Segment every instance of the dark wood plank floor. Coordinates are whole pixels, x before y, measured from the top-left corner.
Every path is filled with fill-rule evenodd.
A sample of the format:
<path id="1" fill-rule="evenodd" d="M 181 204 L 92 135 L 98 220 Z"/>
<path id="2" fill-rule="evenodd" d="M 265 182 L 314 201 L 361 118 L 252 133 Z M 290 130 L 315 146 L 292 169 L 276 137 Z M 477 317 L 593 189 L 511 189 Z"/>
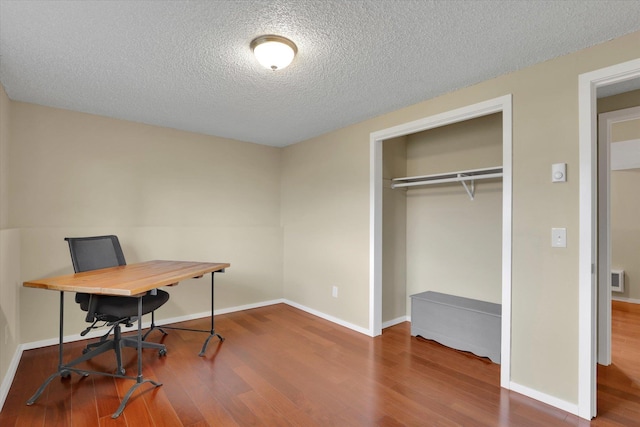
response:
<path id="1" fill-rule="evenodd" d="M 160 358 L 155 351 L 144 351 L 144 376 L 163 382 L 161 387 L 141 386 L 135 393 L 121 416 L 115 420 L 110 417 L 133 381 L 94 376 L 54 380 L 35 404 L 29 407 L 24 403 L 48 375 L 56 369 L 57 346 L 24 352 L 10 392 L 0 416 L 0 426 L 253 426 L 623 426 L 640 425 L 640 311 L 618 304 L 614 308 L 613 337 L 614 365 L 599 369 L 599 417 L 590 422 L 499 387 L 499 365 L 463 352 L 452 350 L 433 342 L 410 336 L 408 322 L 386 329 L 381 337 L 370 338 L 283 304 L 217 316 L 215 328 L 227 338 L 223 343 L 212 341 L 205 358 L 196 356 L 206 335 L 172 330 L 164 339 L 156 331 L 149 339 L 167 344 L 168 356 Z M 92 369 L 112 371 L 115 367 L 114 354 L 105 354 L 90 362 Z M 135 350 L 125 349 L 125 365 L 130 376 L 136 369 Z M 65 346 L 67 358 L 78 354 L 85 343 L 79 342 Z M 190 327 L 207 328 L 207 318 L 182 324 Z"/>

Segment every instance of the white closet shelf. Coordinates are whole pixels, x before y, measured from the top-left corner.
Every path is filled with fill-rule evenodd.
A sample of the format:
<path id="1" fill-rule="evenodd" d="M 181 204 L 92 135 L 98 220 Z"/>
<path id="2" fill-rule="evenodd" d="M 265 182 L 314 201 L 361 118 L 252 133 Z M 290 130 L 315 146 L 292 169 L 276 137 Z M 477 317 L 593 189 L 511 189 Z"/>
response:
<path id="1" fill-rule="evenodd" d="M 483 179 L 501 178 L 503 175 L 503 170 L 502 166 L 493 167 L 469 170 L 450 172 L 437 174 L 397 178 L 392 179 L 391 186 L 392 189 L 417 186 L 452 183 L 453 182 L 459 182 L 463 185 L 469 196 L 473 201 L 475 189 L 475 181 Z M 471 189 L 466 183 L 471 181 Z"/>

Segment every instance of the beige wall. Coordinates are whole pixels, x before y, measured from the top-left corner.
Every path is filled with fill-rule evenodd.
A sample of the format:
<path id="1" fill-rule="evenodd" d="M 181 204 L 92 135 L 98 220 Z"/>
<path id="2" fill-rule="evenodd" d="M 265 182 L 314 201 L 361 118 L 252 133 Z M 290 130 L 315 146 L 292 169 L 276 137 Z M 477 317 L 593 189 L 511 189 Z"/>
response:
<path id="1" fill-rule="evenodd" d="M 614 111 L 638 106 L 640 97 L 640 89 L 631 91 L 616 95 L 597 99 L 597 112 L 602 113 Z"/>
<path id="2" fill-rule="evenodd" d="M 358 126 L 354 126 L 327 137 L 288 146 L 283 152 L 282 187 L 282 221 L 284 237 L 284 276 L 283 285 L 285 298 L 363 328 L 368 328 L 368 281 L 369 251 L 368 232 L 369 228 L 368 189 L 369 176 L 368 159 L 368 133 Z M 331 297 L 332 286 L 339 286 L 338 298 Z"/>
<path id="3" fill-rule="evenodd" d="M 407 296 L 429 290 L 501 304 L 502 279 L 501 275 L 502 255 L 502 181 L 498 179 L 480 180 L 475 183 L 475 198 L 471 201 L 461 183 L 412 187 L 407 192 Z M 494 114 L 410 135 L 407 139 L 407 176 L 414 176 L 502 166 L 502 114 Z M 409 316 L 410 307 L 408 303 L 407 308 Z"/>
<path id="4" fill-rule="evenodd" d="M 11 136 L 10 128 L 11 104 L 3 88 L 0 84 L 0 384 L 4 381 L 12 360 L 21 341 L 19 316 L 20 312 L 19 296 L 20 276 L 20 248 L 19 231 L 9 227 L 8 213 L 9 209 L 9 152 Z"/>
<path id="5" fill-rule="evenodd" d="M 623 293 L 613 292 L 612 297 L 621 297 L 640 303 L 640 222 L 638 214 L 640 210 L 640 198 L 638 194 L 640 183 L 640 169 L 611 171 L 611 253 L 612 261 L 611 265 L 613 269 L 621 269 L 625 271 L 625 289 Z"/>
<path id="6" fill-rule="evenodd" d="M 119 235 L 128 263 L 156 258 L 230 262 L 232 266 L 224 275 L 216 275 L 216 309 L 268 301 L 282 297 L 282 236 L 280 224 L 280 149 L 245 143 L 18 102 L 12 102 L 12 127 L 10 177 L 11 203 L 8 216 L 11 226 L 20 230 L 21 280 L 72 272 L 65 237 L 113 233 Z M 57 293 L 20 287 L 22 342 L 30 342 L 57 336 Z M 204 312 L 209 308 L 209 276 L 170 289 L 171 299 L 157 314 L 160 319 Z M 76 334 L 85 327 L 80 310 L 66 310 L 65 334 Z"/>
<path id="7" fill-rule="evenodd" d="M 614 123 L 611 127 L 611 142 L 618 142 L 632 140 L 636 139 L 640 139 L 640 118 L 635 120 L 631 120 L 617 123 Z"/>
<path id="8" fill-rule="evenodd" d="M 8 228 L 9 214 L 9 161 L 9 146 L 10 132 L 9 128 L 10 124 L 10 101 L 5 92 L 4 87 L 0 83 L 0 229 Z"/>
<path id="9" fill-rule="evenodd" d="M 283 160 L 283 223 L 285 236 L 284 257 L 284 288 L 286 297 L 364 327 L 368 327 L 369 293 L 369 197 L 370 133 L 404 123 L 507 94 L 513 94 L 513 205 L 512 348 L 511 381 L 573 404 L 578 401 L 578 230 L 579 226 L 578 135 L 578 74 L 637 58 L 640 52 L 640 31 L 615 40 L 506 75 L 285 148 Z M 550 178 L 551 164 L 565 161 L 568 166 L 568 183 L 552 184 Z M 551 248 L 551 227 L 567 227 L 568 248 Z M 348 288 L 336 299 L 330 297 L 330 286 L 335 283 Z"/>
<path id="10" fill-rule="evenodd" d="M 638 188 L 640 188 L 640 169 L 630 169 L 628 170 L 611 170 L 611 251 L 613 269 L 623 269 L 625 273 L 625 289 L 624 293 L 612 292 L 613 298 L 623 298 L 636 302 L 640 302 L 640 264 L 637 259 L 640 252 L 640 222 L 637 217 L 640 210 L 640 197 L 638 197 Z M 640 89 L 619 95 L 598 99 L 598 112 L 600 113 L 640 106 Z M 612 143 L 634 139 L 640 139 L 640 120 L 632 120 L 612 124 Z"/>

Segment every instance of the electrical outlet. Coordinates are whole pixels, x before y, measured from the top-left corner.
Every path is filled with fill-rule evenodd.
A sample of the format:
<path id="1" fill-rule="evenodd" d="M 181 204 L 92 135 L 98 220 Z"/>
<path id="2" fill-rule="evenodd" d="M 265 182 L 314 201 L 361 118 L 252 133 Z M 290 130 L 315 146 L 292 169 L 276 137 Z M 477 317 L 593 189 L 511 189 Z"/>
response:
<path id="1" fill-rule="evenodd" d="M 333 286 L 332 289 L 332 297 L 337 298 L 338 296 L 338 288 L 337 286 Z"/>

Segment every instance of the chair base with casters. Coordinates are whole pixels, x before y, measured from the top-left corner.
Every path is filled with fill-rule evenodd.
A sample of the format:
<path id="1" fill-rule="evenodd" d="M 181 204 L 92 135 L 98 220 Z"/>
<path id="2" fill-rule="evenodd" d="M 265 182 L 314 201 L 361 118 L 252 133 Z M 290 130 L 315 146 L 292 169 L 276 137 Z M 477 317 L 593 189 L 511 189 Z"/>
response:
<path id="1" fill-rule="evenodd" d="M 121 330 L 121 323 L 116 323 L 113 328 L 113 338 L 101 341 L 93 344 L 91 350 L 88 345 L 83 352 L 84 356 L 78 359 L 78 363 L 87 360 L 105 352 L 113 350 L 116 355 L 116 375 L 120 375 L 124 376 L 126 372 L 122 364 L 122 348 L 127 347 L 137 349 L 138 345 L 137 337 L 123 337 Z M 164 356 L 168 353 L 164 344 L 155 343 L 143 341 L 141 344 L 142 349 L 157 349 L 159 356 Z"/>
<path id="2" fill-rule="evenodd" d="M 94 328 L 97 322 L 106 322 L 112 328 L 96 342 L 88 344 L 82 353 L 91 357 L 111 350 L 115 351 L 117 364 L 116 373 L 123 376 L 125 371 L 122 365 L 121 349 L 125 347 L 138 348 L 137 337 L 122 337 L 121 325 L 131 326 L 133 319 L 137 314 L 138 297 L 120 297 L 102 296 L 97 298 L 93 295 L 78 293 L 75 299 L 80 305 L 81 309 L 93 314 L 93 323 L 80 334 L 82 335 Z M 169 298 L 169 294 L 161 290 L 156 290 L 152 293 L 141 297 L 142 303 L 142 312 L 149 312 L 164 304 Z M 158 350 L 160 356 L 167 355 L 166 347 L 162 344 L 148 342 L 143 340 L 153 329 L 152 327 L 142 338 L 142 349 L 149 348 Z M 102 314 L 98 315 L 95 313 L 111 313 L 108 315 Z M 113 338 L 108 338 L 113 331 Z M 90 320 L 89 313 L 86 320 Z"/>

